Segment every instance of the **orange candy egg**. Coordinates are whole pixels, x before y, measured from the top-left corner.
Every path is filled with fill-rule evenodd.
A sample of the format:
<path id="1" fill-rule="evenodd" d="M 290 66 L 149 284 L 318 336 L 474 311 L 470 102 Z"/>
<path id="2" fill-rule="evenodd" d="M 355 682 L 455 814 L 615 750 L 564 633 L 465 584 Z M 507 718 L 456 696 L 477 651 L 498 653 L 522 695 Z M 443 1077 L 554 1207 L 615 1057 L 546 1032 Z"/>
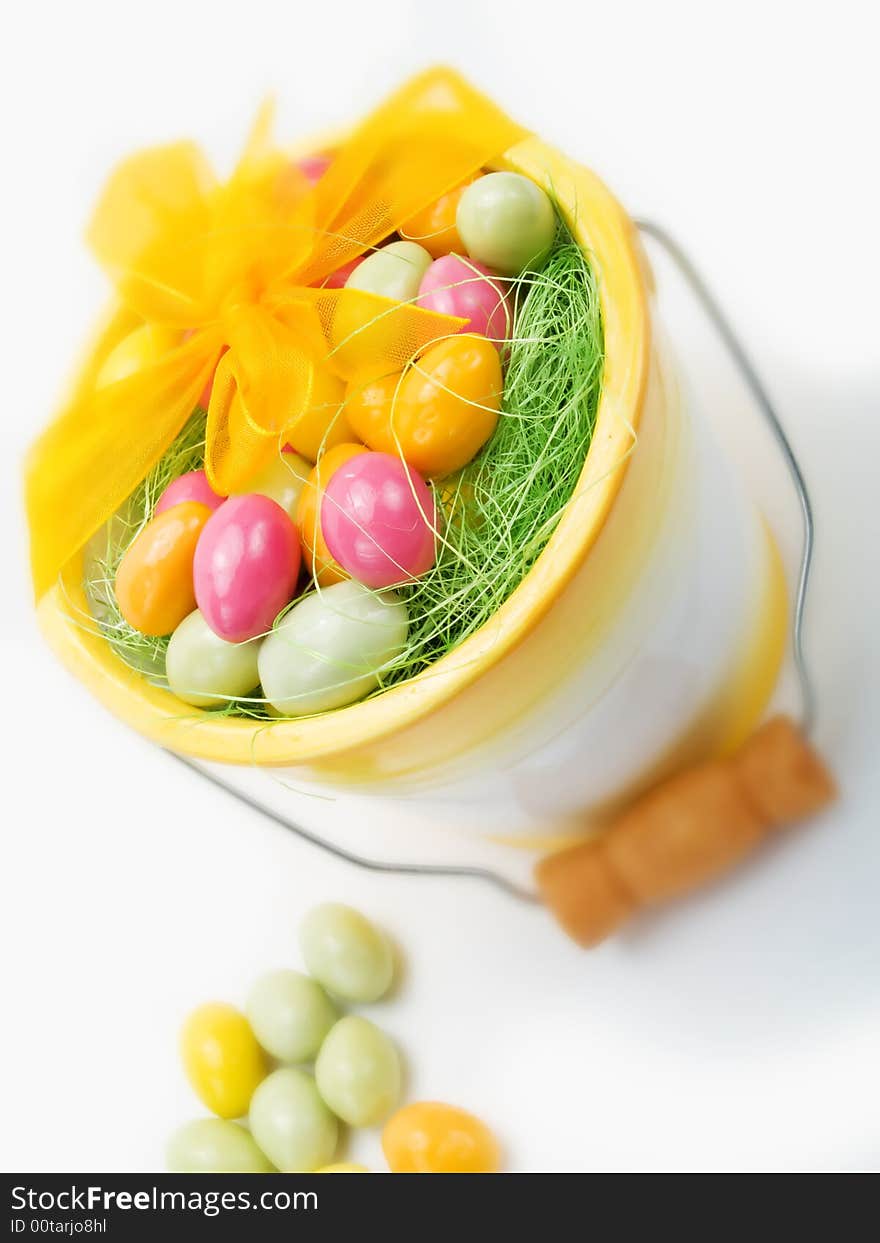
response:
<path id="1" fill-rule="evenodd" d="M 400 229 L 401 237 L 416 242 L 425 248 L 435 259 L 451 253 L 464 254 L 465 248 L 456 228 L 456 215 L 459 202 L 464 191 L 476 178 L 471 179 L 443 195 L 433 203 L 409 219 Z"/>
<path id="2" fill-rule="evenodd" d="M 356 455 L 368 451 L 364 445 L 353 443 L 345 443 L 336 446 L 323 454 L 309 475 L 298 502 L 295 518 L 295 523 L 300 535 L 303 556 L 308 567 L 314 574 L 317 582 L 323 587 L 345 580 L 348 576 L 334 560 L 327 547 L 320 526 L 320 504 L 327 484 L 335 472 L 346 462 Z"/>
<path id="3" fill-rule="evenodd" d="M 494 1136 L 480 1120 L 460 1108 L 437 1102 L 420 1102 L 405 1106 L 392 1116 L 383 1131 L 382 1146 L 391 1171 L 397 1173 L 495 1173 L 500 1165 L 500 1151 Z"/>
<path id="4" fill-rule="evenodd" d="M 118 605 L 123 617 L 133 628 L 146 635 L 159 636 L 170 634 L 196 606 L 193 582 L 193 559 L 197 542 L 213 510 L 196 502 L 185 502 L 161 512 L 146 525 L 124 554 L 116 575 L 115 589 Z"/>
<path id="5" fill-rule="evenodd" d="M 300 454 L 315 463 L 319 455 L 341 444 L 352 442 L 355 438 L 349 425 L 343 405 L 345 394 L 345 383 L 326 368 L 315 368 L 310 406 L 287 430 L 287 438 L 292 447 Z"/>
<path id="6" fill-rule="evenodd" d="M 426 478 L 438 479 L 450 474 L 471 461 L 496 428 L 503 386 L 498 349 L 484 337 L 459 334 L 429 347 L 401 378 L 400 373 L 371 381 L 351 381 L 346 398 L 347 417 L 356 434 L 373 450 L 399 456 Z"/>

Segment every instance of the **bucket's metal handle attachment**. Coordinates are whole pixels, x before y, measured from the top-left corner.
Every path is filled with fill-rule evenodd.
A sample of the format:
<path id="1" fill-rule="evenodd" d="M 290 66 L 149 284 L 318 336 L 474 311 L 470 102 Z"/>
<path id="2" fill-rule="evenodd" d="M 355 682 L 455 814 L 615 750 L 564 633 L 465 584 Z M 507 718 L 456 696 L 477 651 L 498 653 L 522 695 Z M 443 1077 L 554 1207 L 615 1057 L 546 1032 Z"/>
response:
<path id="1" fill-rule="evenodd" d="M 814 541 L 814 522 L 811 502 L 804 477 L 775 407 L 755 367 L 730 322 L 686 251 L 664 227 L 646 219 L 636 219 L 635 223 L 641 232 L 650 237 L 664 249 L 688 284 L 717 331 L 760 409 L 781 451 L 798 497 L 802 518 L 803 542 L 799 567 L 792 626 L 792 655 L 802 697 L 801 730 L 807 735 L 811 733 L 815 723 L 815 693 L 803 650 L 803 628 L 806 597 L 811 572 Z"/>

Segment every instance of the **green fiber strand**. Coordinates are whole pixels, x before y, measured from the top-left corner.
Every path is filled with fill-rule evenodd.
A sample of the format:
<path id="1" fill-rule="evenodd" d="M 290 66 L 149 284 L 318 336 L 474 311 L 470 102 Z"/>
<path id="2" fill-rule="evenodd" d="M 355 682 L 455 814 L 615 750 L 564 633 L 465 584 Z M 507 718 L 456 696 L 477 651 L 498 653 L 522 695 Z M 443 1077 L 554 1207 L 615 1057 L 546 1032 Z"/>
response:
<path id="1" fill-rule="evenodd" d="M 538 559 L 576 489 L 593 434 L 602 380 L 604 353 L 599 294 L 589 263 L 564 225 L 560 223 L 554 247 L 541 271 L 528 273 L 514 283 L 517 305 L 513 335 L 504 350 L 505 387 L 496 431 L 479 456 L 455 476 L 434 485 L 443 514 L 437 563 L 423 578 L 397 589 L 409 609 L 410 627 L 407 648 L 383 673 L 377 695 L 422 673 L 487 623 L 518 587 Z M 198 410 L 169 450 L 120 511 L 87 545 L 85 561 L 85 589 L 94 621 L 125 663 L 162 686 L 168 638 L 152 638 L 135 631 L 120 614 L 113 586 L 120 561 L 132 541 L 151 518 L 156 501 L 170 481 L 203 465 L 206 416 Z M 252 699 L 231 701 L 211 715 L 235 715 L 268 721 L 272 718 L 258 692 Z"/>

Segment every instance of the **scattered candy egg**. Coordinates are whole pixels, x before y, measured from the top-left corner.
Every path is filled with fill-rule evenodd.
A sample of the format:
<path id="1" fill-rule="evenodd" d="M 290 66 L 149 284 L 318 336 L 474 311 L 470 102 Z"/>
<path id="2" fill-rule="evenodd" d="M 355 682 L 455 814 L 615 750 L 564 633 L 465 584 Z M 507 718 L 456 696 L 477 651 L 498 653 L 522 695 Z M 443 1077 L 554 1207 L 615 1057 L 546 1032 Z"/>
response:
<path id="1" fill-rule="evenodd" d="M 298 502 L 311 468 L 310 463 L 297 453 L 285 450 L 275 457 L 255 476 L 248 481 L 247 493 L 238 493 L 232 495 L 245 495 L 253 493 L 268 497 L 281 507 L 292 521 L 293 520 Z"/>
<path id="2" fill-rule="evenodd" d="M 226 498 L 219 495 L 210 487 L 204 470 L 199 469 L 186 473 L 173 480 L 164 490 L 154 508 L 154 516 L 178 504 L 191 500 L 212 510 L 219 508 Z"/>
<path id="3" fill-rule="evenodd" d="M 258 660 L 260 679 L 266 700 L 277 714 L 295 716 L 326 711 L 353 703 L 378 686 L 381 672 L 406 646 L 408 619 L 406 606 L 393 595 L 377 595 L 358 583 L 346 581 L 305 597 L 294 606 L 263 641 Z"/>
<path id="4" fill-rule="evenodd" d="M 383 1150 L 392 1172 L 399 1173 L 494 1173 L 500 1168 L 500 1154 L 498 1144 L 491 1132 L 479 1119 L 461 1109 L 438 1102 L 420 1102 L 404 1106 L 386 1124 L 382 1137 Z"/>
<path id="5" fill-rule="evenodd" d="M 496 429 L 503 382 L 498 350 L 482 336 L 452 336 L 428 348 L 404 373 L 366 382 L 352 381 L 348 388 L 346 404 L 352 428 L 373 450 L 401 458 L 427 478 L 443 478 L 470 462 Z"/>
<path id="6" fill-rule="evenodd" d="M 527 268 L 539 266 L 552 246 L 556 230 L 556 215 L 548 195 L 530 179 L 514 172 L 495 172 L 483 176 L 466 188 L 458 205 L 456 221 L 458 231 L 470 256 L 505 276 L 517 276 Z"/>
<path id="7" fill-rule="evenodd" d="M 435 258 L 455 252 L 460 254 L 464 248 L 456 227 L 456 215 L 459 202 L 466 188 L 475 179 L 471 179 L 443 195 L 430 205 L 409 219 L 400 229 L 401 237 L 419 243 Z"/>
<path id="8" fill-rule="evenodd" d="M 320 1096 L 313 1078 L 304 1071 L 293 1068 L 282 1068 L 268 1075 L 254 1092 L 249 1114 L 251 1130 L 258 1146 L 282 1173 L 311 1172 L 332 1162 L 338 1139 L 338 1125 L 336 1119 Z"/>
<path id="9" fill-rule="evenodd" d="M 346 287 L 377 295 L 397 301 L 411 301 L 416 298 L 422 278 L 432 262 L 432 258 L 428 250 L 414 242 L 398 241 L 389 244 L 366 256 L 346 281 Z"/>
<path id="10" fill-rule="evenodd" d="M 367 452 L 366 446 L 355 443 L 344 443 L 336 446 L 323 454 L 315 467 L 310 473 L 297 505 L 295 520 L 300 537 L 303 555 L 306 564 L 319 586 L 327 586 L 344 580 L 347 574 L 334 560 L 325 542 L 320 523 L 320 506 L 326 486 L 337 469 L 356 455 Z"/>
<path id="11" fill-rule="evenodd" d="M 283 509 L 274 501 L 265 496 L 251 493 L 230 498 L 207 522 L 196 549 L 193 567 L 196 602 L 206 622 L 218 636 L 232 643 L 240 643 L 268 632 L 278 613 L 293 597 L 300 566 L 300 544 L 295 526 Z"/>
<path id="12" fill-rule="evenodd" d="M 367 1167 L 356 1163 L 346 1162 L 342 1162 L 324 1166 L 314 1172 L 321 1174 L 365 1173 L 370 1173 Z"/>
<path id="13" fill-rule="evenodd" d="M 247 696 L 257 688 L 259 679 L 257 659 L 260 643 L 257 639 L 242 643 L 230 643 L 222 639 L 210 628 L 199 610 L 194 610 L 178 626 L 173 633 L 167 649 L 165 671 L 170 690 L 182 701 L 195 707 L 206 708 L 225 706 L 231 700 Z"/>
<path id="14" fill-rule="evenodd" d="M 321 527 L 328 549 L 340 566 L 360 582 L 376 590 L 410 581 L 428 571 L 436 559 L 436 514 L 433 495 L 421 477 L 398 457 L 374 452 L 353 457 L 336 471 L 326 487 L 320 510 Z"/>
<path id="15" fill-rule="evenodd" d="M 350 1014 L 337 1022 L 325 1039 L 315 1063 L 315 1080 L 321 1097 L 337 1116 L 350 1126 L 365 1127 L 379 1124 L 397 1104 L 401 1088 L 401 1071 L 398 1053 L 388 1036 L 366 1018 Z"/>
<path id="16" fill-rule="evenodd" d="M 316 367 L 314 374 L 310 407 L 287 429 L 288 439 L 296 451 L 315 463 L 321 454 L 337 446 L 354 440 L 344 409 L 345 384 L 326 367 Z"/>
<path id="17" fill-rule="evenodd" d="M 251 989 L 246 1006 L 246 1013 L 258 1041 L 266 1051 L 279 1060 L 293 1063 L 312 1060 L 339 1016 L 328 996 L 318 982 L 299 972 L 291 970 L 276 970 L 261 977 Z"/>
<path id="18" fill-rule="evenodd" d="M 196 605 L 193 583 L 194 553 L 213 511 L 206 506 L 189 501 L 174 506 L 149 521 L 126 551 L 118 568 L 115 583 L 116 598 L 123 617 L 135 629 L 146 635 L 158 636 L 170 634 Z"/>
<path id="19" fill-rule="evenodd" d="M 480 334 L 500 346 L 511 334 L 512 316 L 506 294 L 502 284 L 491 270 L 475 260 L 463 258 L 455 254 L 449 254 L 435 261 L 426 272 L 419 287 L 419 305 L 430 311 L 466 319 L 469 323 L 459 331 Z"/>
<path id="20" fill-rule="evenodd" d="M 172 1173 L 272 1173 L 275 1169 L 258 1147 L 253 1138 L 243 1127 L 232 1121 L 215 1118 L 202 1118 L 181 1126 L 172 1136 L 166 1150 L 167 1169 Z"/>
<path id="21" fill-rule="evenodd" d="M 100 388 L 123 380 L 157 362 L 181 341 L 180 330 L 151 324 L 143 324 L 124 337 L 106 356 L 96 378 L 96 387 Z"/>
<path id="22" fill-rule="evenodd" d="M 210 1110 L 221 1118 L 230 1119 L 246 1115 L 254 1091 L 269 1071 L 268 1062 L 244 1015 L 226 1003 L 207 1003 L 197 1008 L 187 1019 L 181 1034 L 181 1051 L 184 1069 L 196 1095 Z"/>
<path id="23" fill-rule="evenodd" d="M 392 983 L 394 966 L 391 945 L 384 933 L 360 912 L 344 904 L 324 903 L 309 911 L 300 925 L 299 941 L 303 959 L 309 972 L 332 994 L 349 1002 L 373 1003 L 387 993 Z"/>

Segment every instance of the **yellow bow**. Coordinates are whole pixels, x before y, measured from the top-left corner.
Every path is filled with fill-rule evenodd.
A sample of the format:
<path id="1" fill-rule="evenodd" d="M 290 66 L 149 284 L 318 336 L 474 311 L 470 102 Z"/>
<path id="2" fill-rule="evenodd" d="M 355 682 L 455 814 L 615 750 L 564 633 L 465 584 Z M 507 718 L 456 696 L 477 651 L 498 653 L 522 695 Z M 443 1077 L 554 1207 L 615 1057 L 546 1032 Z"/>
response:
<path id="1" fill-rule="evenodd" d="M 98 204 L 88 233 L 91 248 L 114 282 L 118 306 L 100 335 L 66 406 L 33 446 L 27 466 L 26 493 L 34 587 L 38 598 L 97 529 L 111 516 L 166 451 L 193 411 L 206 384 L 213 378 L 206 434 L 206 470 L 210 483 L 223 496 L 241 488 L 275 451 L 309 406 L 315 367 L 327 367 L 345 380 L 366 370 L 400 368 L 429 343 L 463 323 L 357 291 L 323 289 L 325 278 L 399 228 L 411 217 L 521 139 L 523 131 L 454 72 L 440 67 L 423 73 L 401 88 L 361 124 L 335 155 L 329 169 L 314 187 L 271 141 L 271 108 L 262 109 L 238 167 L 228 182 L 218 185 L 197 146 L 181 143 L 138 153 L 116 168 Z M 177 331 L 179 344 L 131 376 L 103 386 L 95 383 L 103 362 L 120 340 L 141 323 Z"/>

